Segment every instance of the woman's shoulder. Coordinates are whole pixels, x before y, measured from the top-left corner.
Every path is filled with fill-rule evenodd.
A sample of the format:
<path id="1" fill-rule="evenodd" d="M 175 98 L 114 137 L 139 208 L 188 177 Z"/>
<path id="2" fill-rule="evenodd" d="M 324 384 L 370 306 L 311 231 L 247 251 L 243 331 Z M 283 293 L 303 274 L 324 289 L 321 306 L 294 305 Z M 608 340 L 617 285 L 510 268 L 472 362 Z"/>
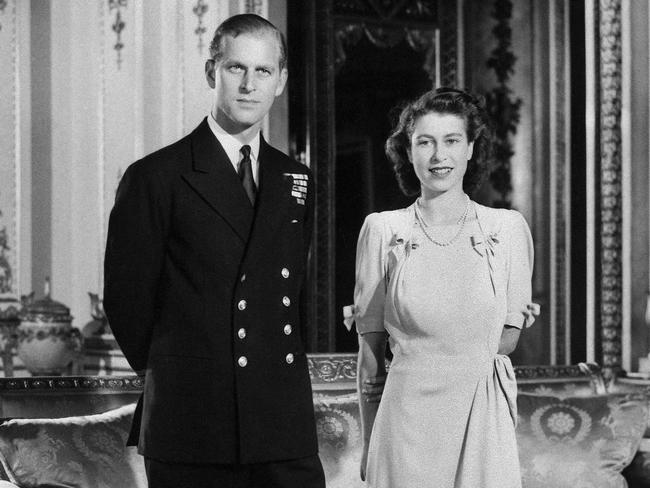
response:
<path id="1" fill-rule="evenodd" d="M 489 224 L 493 224 L 502 226 L 504 225 L 516 225 L 520 222 L 526 222 L 523 216 L 519 211 L 512 209 L 496 208 L 490 207 L 474 202 L 477 209 L 478 218 Z"/>
<path id="2" fill-rule="evenodd" d="M 408 224 L 413 219 L 410 219 L 412 206 L 409 207 L 372 213 L 367 216 L 365 220 L 364 227 L 370 227 L 374 229 L 380 230 L 380 229 L 387 233 L 392 233 Z"/>
<path id="3" fill-rule="evenodd" d="M 477 215 L 481 226 L 487 235 L 492 235 L 496 237 L 508 237 L 507 241 L 515 236 L 524 235 L 531 235 L 528 224 L 523 216 L 519 211 L 512 209 L 495 208 L 489 207 L 476 203 L 477 211 Z"/>

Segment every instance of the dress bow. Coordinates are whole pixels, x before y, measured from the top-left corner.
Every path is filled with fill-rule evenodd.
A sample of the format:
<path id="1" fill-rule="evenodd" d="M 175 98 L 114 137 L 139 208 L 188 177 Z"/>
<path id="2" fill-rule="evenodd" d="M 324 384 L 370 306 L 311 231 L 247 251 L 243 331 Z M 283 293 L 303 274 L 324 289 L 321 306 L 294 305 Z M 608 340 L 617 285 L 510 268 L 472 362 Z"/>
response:
<path id="1" fill-rule="evenodd" d="M 481 235 L 477 235 L 471 236 L 471 241 L 473 248 L 479 255 L 483 256 L 487 253 L 494 257 L 495 253 L 495 248 L 499 241 L 496 233 L 491 233 L 485 238 Z"/>
<path id="2" fill-rule="evenodd" d="M 474 250 L 482 257 L 486 257 L 487 260 L 490 278 L 494 294 L 496 297 L 495 266 L 493 260 L 495 256 L 495 248 L 499 242 L 499 240 L 496 233 L 491 233 L 486 236 L 480 234 L 471 236 L 471 243 Z"/>

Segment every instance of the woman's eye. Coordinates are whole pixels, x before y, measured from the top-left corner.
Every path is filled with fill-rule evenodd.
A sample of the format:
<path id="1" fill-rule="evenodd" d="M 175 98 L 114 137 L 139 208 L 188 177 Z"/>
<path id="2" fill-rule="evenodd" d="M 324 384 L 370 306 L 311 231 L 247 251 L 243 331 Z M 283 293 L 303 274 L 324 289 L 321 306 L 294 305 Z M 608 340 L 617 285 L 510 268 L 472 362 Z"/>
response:
<path id="1" fill-rule="evenodd" d="M 431 141 L 429 140 L 419 140 L 417 143 L 418 146 L 425 147 L 431 145 Z"/>

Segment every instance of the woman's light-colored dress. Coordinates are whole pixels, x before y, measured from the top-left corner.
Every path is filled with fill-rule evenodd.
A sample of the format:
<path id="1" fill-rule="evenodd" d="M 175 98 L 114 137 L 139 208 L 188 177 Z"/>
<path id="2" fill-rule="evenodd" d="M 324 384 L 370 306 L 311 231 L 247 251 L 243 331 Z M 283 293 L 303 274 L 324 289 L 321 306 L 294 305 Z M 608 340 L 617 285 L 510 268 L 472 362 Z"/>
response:
<path id="1" fill-rule="evenodd" d="M 517 211 L 488 208 L 472 202 L 469 215 L 461 234 L 450 246 L 438 246 L 430 241 L 417 223 L 413 206 L 400 210 L 371 214 L 366 218 L 358 242 L 355 297 L 356 323 L 359 333 L 387 330 L 393 358 L 371 437 L 367 469 L 367 484 L 373 488 L 520 488 L 521 482 L 515 433 L 516 407 L 516 383 L 509 357 L 496 354 L 504 324 L 521 328 L 524 324 L 526 306 L 531 302 L 531 282 L 533 247 L 530 231 L 523 217 Z M 445 230 L 442 226 L 431 226 L 427 229 L 432 236 Z"/>

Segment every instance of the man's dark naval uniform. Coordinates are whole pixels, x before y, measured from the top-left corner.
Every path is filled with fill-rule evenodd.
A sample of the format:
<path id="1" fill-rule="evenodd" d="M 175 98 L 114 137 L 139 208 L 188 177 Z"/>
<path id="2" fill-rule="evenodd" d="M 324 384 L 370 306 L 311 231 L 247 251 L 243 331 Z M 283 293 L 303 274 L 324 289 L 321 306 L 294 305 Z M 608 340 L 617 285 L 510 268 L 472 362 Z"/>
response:
<path id="1" fill-rule="evenodd" d="M 303 340 L 302 302 L 313 207 L 313 183 L 309 169 L 268 145 L 260 135 L 258 188 L 253 206 L 237 173 L 206 119 L 190 135 L 132 164 L 122 178 L 110 219 L 105 264 L 105 309 L 114 334 L 133 370 L 146 370 L 145 391 L 137 408 L 130 440 L 138 442 L 139 452 L 148 458 L 179 463 L 250 464 L 296 459 L 318 454 L 311 389 Z"/>

